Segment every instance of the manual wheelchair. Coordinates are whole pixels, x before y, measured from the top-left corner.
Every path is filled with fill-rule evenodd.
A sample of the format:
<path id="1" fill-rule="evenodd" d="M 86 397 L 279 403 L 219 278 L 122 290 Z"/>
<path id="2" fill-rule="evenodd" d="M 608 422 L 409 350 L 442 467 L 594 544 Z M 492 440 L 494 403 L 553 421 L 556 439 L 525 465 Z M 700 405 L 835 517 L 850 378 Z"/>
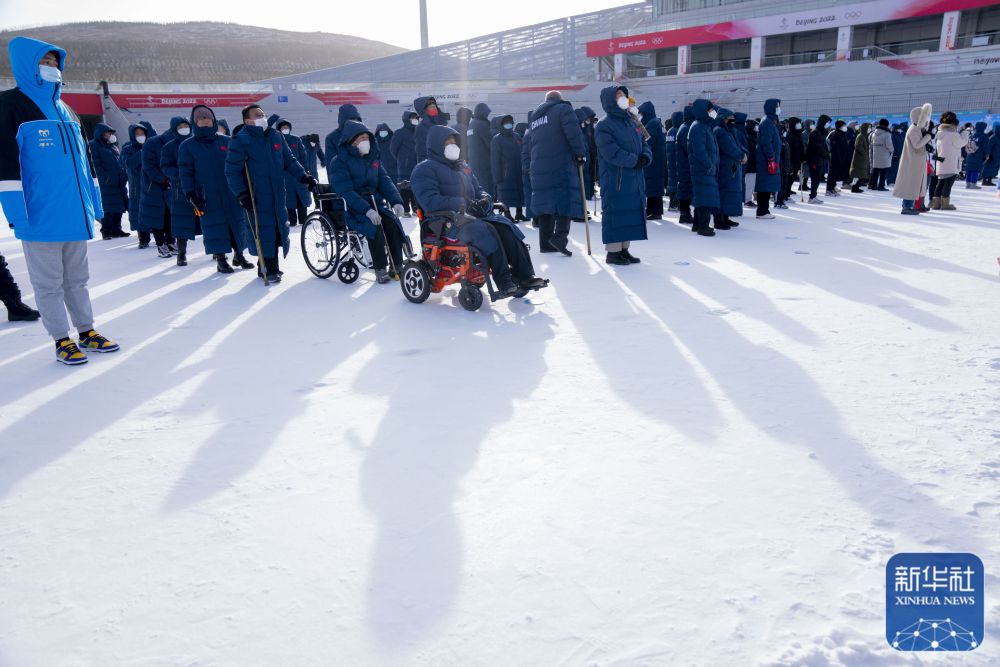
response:
<path id="1" fill-rule="evenodd" d="M 345 199 L 332 191 L 328 185 L 320 184 L 313 189 L 318 208 L 308 216 L 302 226 L 300 241 L 303 258 L 311 272 L 317 277 L 326 279 L 336 273 L 342 283 L 351 284 L 358 280 L 362 269 L 373 269 L 373 262 L 368 240 L 364 235 L 349 228 L 346 223 L 347 206 Z M 376 210 L 388 210 L 389 206 L 384 200 L 380 201 L 374 194 L 366 193 Z M 403 252 L 406 258 L 412 258 L 414 254 L 410 239 L 403 234 Z M 384 233 L 371 242 L 386 243 Z M 385 252 L 392 258 L 388 246 Z M 401 267 L 395 267 L 396 272 L 401 272 Z"/>

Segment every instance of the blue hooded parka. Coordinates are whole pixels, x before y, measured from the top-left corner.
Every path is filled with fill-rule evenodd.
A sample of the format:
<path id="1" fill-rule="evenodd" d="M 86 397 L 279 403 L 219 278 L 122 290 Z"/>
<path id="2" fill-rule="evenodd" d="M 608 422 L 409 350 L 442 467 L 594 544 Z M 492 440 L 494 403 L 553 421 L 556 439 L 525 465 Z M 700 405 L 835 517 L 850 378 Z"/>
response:
<path id="1" fill-rule="evenodd" d="M 582 219 L 584 214 L 579 171 L 573 158 L 587 156 L 586 141 L 572 106 L 569 102 L 562 100 L 549 100 L 544 102 L 531 114 L 529 125 L 531 136 L 530 146 L 532 209 L 535 216 L 552 215 Z"/>
<path id="2" fill-rule="evenodd" d="M 417 162 L 415 146 L 415 135 L 416 127 L 410 122 L 415 114 L 411 111 L 404 111 L 402 115 L 403 124 L 392 136 L 390 144 L 390 153 L 396 164 L 396 183 L 408 180 Z"/>
<path id="3" fill-rule="evenodd" d="M 379 231 L 365 214 L 374 208 L 369 194 L 376 195 L 376 203 L 383 197 L 391 206 L 404 204 L 399 191 L 385 170 L 377 143 L 366 126 L 356 121 L 348 121 L 342 129 L 340 146 L 336 157 L 330 164 L 331 188 L 345 199 L 347 206 L 346 225 L 373 241 Z M 363 157 L 352 143 L 360 134 L 367 134 L 371 145 L 368 154 Z M 392 211 L 380 205 L 379 210 L 383 220 L 387 217 L 395 221 L 402 235 L 406 234 Z"/>
<path id="4" fill-rule="evenodd" d="M 139 225 L 132 228 L 147 232 L 164 229 L 165 222 L 164 218 L 170 202 L 170 188 L 167 174 L 161 169 L 161 158 L 165 146 L 177 138 L 176 128 L 179 124 L 189 122 L 184 117 L 176 116 L 171 118 L 169 129 L 163 133 L 147 139 L 141 152 L 142 160 L 142 177 L 141 181 L 142 193 Z"/>
<path id="5" fill-rule="evenodd" d="M 524 203 L 521 158 L 523 140 L 511 129 L 506 129 L 501 126 L 500 132 L 491 139 L 490 155 L 491 163 L 490 172 L 495 180 L 496 198 L 509 207 L 522 207 Z M 501 118 L 501 123 L 513 124 L 513 117 L 508 115 Z"/>
<path id="6" fill-rule="evenodd" d="M 144 144 L 139 144 L 136 140 L 136 129 L 143 129 L 146 133 L 147 141 L 150 136 L 155 136 L 155 132 L 151 132 L 149 128 L 133 123 L 129 128 L 129 142 L 123 146 L 121 154 L 122 161 L 127 173 L 128 183 L 128 215 L 131 227 L 135 229 L 140 217 L 142 167 L 141 162 L 142 156 L 141 152 Z"/>
<path id="7" fill-rule="evenodd" d="M 666 143 L 665 132 L 662 122 L 656 116 L 655 107 L 651 101 L 646 101 L 638 107 L 641 121 L 651 138 L 646 141 L 652 152 L 652 160 L 644 169 L 647 198 L 654 197 L 662 197 L 665 193 L 667 163 L 666 156 Z"/>
<path id="8" fill-rule="evenodd" d="M 671 116 L 672 125 L 670 130 L 666 132 L 665 139 L 666 147 L 665 151 L 667 168 L 667 186 L 666 193 L 673 198 L 675 197 L 678 189 L 677 135 L 680 127 L 683 123 L 683 112 L 679 111 L 674 111 Z"/>
<path id="9" fill-rule="evenodd" d="M 717 108 L 718 115 L 713 131 L 719 151 L 719 163 L 717 180 L 720 197 L 720 209 L 723 214 L 733 217 L 741 216 L 743 212 L 743 191 L 744 185 L 743 170 L 741 162 L 746 155 L 744 150 L 737 140 L 735 128 L 726 124 L 726 118 L 733 116 L 733 112 L 723 108 Z"/>
<path id="10" fill-rule="evenodd" d="M 714 132 L 714 120 L 708 115 L 712 103 L 706 99 L 696 99 L 692 105 L 692 113 L 695 119 L 690 128 L 688 135 L 688 155 L 693 192 L 692 205 L 696 208 L 707 208 L 714 211 L 720 209 L 720 197 L 718 181 L 719 151 Z"/>
<path id="11" fill-rule="evenodd" d="M 689 201 L 693 200 L 693 194 L 688 147 L 689 147 L 688 137 L 691 125 L 694 121 L 692 106 L 686 106 L 682 112 L 683 121 L 678 130 L 676 136 L 677 186 L 677 196 L 679 201 Z"/>
<path id="12" fill-rule="evenodd" d="M 616 92 L 621 89 L 628 95 L 627 89 L 621 86 L 609 86 L 600 91 L 601 106 L 607 115 L 596 124 L 595 133 L 600 170 L 602 214 L 602 239 L 605 244 L 647 239 L 645 176 L 639 162 L 643 155 L 648 162 L 652 157 L 652 152 L 629 113 L 619 108 L 616 101 Z"/>
<path id="13" fill-rule="evenodd" d="M 171 232 L 174 238 L 192 240 L 201 233 L 200 223 L 194 214 L 192 206 L 187 200 L 180 182 L 178 163 L 178 156 L 180 145 L 192 136 L 184 137 L 177 134 L 175 139 L 164 144 L 161 154 L 160 167 L 163 172 L 171 180 L 171 187 L 169 191 L 169 201 L 171 220 Z M 177 124 L 172 124 L 171 128 L 176 134 Z M 193 128 L 193 124 L 187 119 L 183 119 L 183 123 L 188 123 Z"/>
<path id="14" fill-rule="evenodd" d="M 486 103 L 480 103 L 475 106 L 468 130 L 468 161 L 479 182 L 492 194 L 494 194 L 494 177 L 491 172 L 491 144 L 493 136 L 490 117 L 491 109 Z"/>
<path id="15" fill-rule="evenodd" d="M 128 177 L 123 161 L 120 147 L 116 144 L 110 144 L 103 139 L 104 132 L 115 132 L 110 126 L 104 123 L 97 123 L 94 132 L 94 137 L 90 143 L 90 151 L 99 183 L 102 206 L 105 214 L 124 214 L 128 209 L 129 204 L 128 191 Z"/>

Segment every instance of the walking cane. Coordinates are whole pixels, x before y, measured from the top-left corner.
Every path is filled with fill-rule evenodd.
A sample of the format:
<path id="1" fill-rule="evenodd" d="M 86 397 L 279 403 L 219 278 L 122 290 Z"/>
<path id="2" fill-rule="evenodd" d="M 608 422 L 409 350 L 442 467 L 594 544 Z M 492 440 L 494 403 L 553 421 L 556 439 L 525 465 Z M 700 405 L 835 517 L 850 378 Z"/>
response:
<path id="1" fill-rule="evenodd" d="M 269 286 L 266 268 L 261 245 L 260 236 L 259 220 L 257 210 L 254 191 L 248 166 L 245 162 L 244 171 L 246 176 L 249 194 L 250 194 L 254 220 L 251 226 L 256 246 L 259 263 L 259 270 L 265 286 Z"/>
<path id="2" fill-rule="evenodd" d="M 384 228 L 384 221 L 383 219 L 382 224 L 378 225 L 382 232 L 383 240 L 385 244 L 389 262 L 392 271 L 396 276 L 400 276 L 397 270 L 392 255 L 392 250 L 388 241 L 386 232 Z M 375 211 L 381 216 L 374 194 L 370 195 L 370 197 Z"/>
<path id="3" fill-rule="evenodd" d="M 587 249 L 588 255 L 592 255 L 590 234 L 589 227 L 589 214 L 587 200 L 585 194 L 584 175 L 583 164 L 578 164 L 578 169 L 580 181 L 580 189 L 584 215 Z"/>

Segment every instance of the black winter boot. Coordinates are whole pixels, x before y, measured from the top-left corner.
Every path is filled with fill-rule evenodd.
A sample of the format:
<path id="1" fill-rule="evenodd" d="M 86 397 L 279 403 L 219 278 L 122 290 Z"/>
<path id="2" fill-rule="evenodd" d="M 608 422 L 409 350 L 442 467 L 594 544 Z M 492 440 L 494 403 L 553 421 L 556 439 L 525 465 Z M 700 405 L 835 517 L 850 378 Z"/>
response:
<path id="1" fill-rule="evenodd" d="M 23 322 L 37 321 L 40 317 L 40 313 L 23 303 L 19 298 L 3 302 L 7 310 L 7 317 L 8 321 L 12 322 L 25 321 Z"/>
<path id="2" fill-rule="evenodd" d="M 234 269 L 229 265 L 226 254 L 218 253 L 212 256 L 217 260 L 217 272 L 225 274 L 230 274 L 234 273 Z"/>
<path id="3" fill-rule="evenodd" d="M 621 255 L 626 258 L 629 262 L 633 264 L 637 264 L 641 262 L 641 260 L 631 254 L 628 248 L 623 248 L 620 252 Z"/>
<path id="4" fill-rule="evenodd" d="M 251 269 L 254 265 L 247 260 L 241 251 L 235 251 L 233 259 L 233 266 L 238 267 L 242 269 Z"/>
<path id="5" fill-rule="evenodd" d="M 626 266 L 631 264 L 630 260 L 620 251 L 615 252 L 608 252 L 606 258 L 606 263 L 610 265 Z"/>
<path id="6" fill-rule="evenodd" d="M 187 266 L 186 252 L 188 239 L 177 239 L 177 258 L 176 262 L 178 266 Z"/>

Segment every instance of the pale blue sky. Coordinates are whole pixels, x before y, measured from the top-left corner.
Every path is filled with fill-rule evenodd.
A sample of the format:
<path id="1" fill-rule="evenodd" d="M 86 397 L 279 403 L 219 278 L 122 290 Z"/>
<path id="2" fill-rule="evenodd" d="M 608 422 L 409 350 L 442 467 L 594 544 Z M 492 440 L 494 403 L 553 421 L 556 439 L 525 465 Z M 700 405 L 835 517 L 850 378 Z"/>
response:
<path id="1" fill-rule="evenodd" d="M 338 0 L 277 2 L 273 0 L 242 0 L 238 2 L 171 3 L 140 0 L 102 0 L 96 3 L 85 3 L 78 0 L 53 0 L 43 3 L 26 0 L 0 0 L 0 29 L 93 20 L 97 17 L 107 20 L 167 22 L 174 21 L 224 21 L 295 31 L 320 31 L 349 34 L 382 41 L 408 48 L 419 48 L 419 20 L 417 0 L 373 0 L 351 1 Z M 632 3 L 627 0 L 506 0 L 502 2 L 470 2 L 466 0 L 428 0 L 429 32 L 431 45 L 443 44 L 503 30 L 567 16 Z"/>

